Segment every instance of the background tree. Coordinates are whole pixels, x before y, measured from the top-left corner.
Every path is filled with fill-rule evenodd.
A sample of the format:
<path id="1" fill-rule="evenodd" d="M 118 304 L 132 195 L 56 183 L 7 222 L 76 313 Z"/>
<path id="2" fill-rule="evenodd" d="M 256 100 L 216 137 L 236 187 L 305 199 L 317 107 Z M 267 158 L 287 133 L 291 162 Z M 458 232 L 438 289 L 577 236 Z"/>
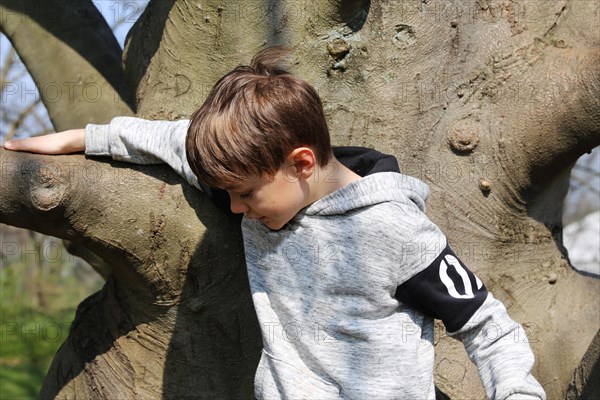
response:
<path id="1" fill-rule="evenodd" d="M 446 1 L 243 1 L 227 4 L 215 1 L 153 1 L 133 28 L 124 53 L 125 68 L 111 32 L 90 3 L 15 1 L 1 0 L 0 23 L 40 88 L 63 87 L 62 95 L 52 99 L 50 90 L 40 90 L 55 128 L 60 130 L 135 112 L 145 118 L 184 118 L 199 106 L 216 79 L 266 45 L 280 43 L 295 47 L 295 72 L 312 82 L 323 99 L 334 143 L 372 146 L 397 155 L 403 171 L 425 180 L 430 186 L 429 216 L 444 229 L 456 250 L 525 327 L 537 357 L 536 374 L 552 399 L 563 396 L 574 371 L 598 330 L 599 281 L 579 275 L 570 268 L 561 241 L 562 202 L 568 188 L 569 172 L 578 157 L 600 143 L 598 2 L 584 0 L 531 2 L 510 0 Z M 252 376 L 260 353 L 260 338 L 246 282 L 239 228 L 165 167 L 125 167 L 118 163 L 75 156 L 47 157 L 1 151 L 0 221 L 65 238 L 84 246 L 110 264 L 112 273 L 102 291 L 81 303 L 70 334 L 50 369 L 41 395 L 105 397 L 251 397 Z M 437 337 L 436 383 L 453 398 L 482 397 L 482 390 L 460 344 L 441 334 Z"/>

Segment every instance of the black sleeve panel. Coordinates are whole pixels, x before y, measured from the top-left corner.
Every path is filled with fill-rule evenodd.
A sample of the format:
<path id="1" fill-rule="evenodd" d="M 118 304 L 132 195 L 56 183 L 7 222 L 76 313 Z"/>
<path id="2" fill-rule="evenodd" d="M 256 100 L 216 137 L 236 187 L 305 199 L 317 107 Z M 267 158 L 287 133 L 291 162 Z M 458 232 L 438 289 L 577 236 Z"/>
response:
<path id="1" fill-rule="evenodd" d="M 336 158 L 344 165 L 359 175 L 364 176 L 379 172 L 399 172 L 399 167 L 396 159 L 394 156 L 381 153 L 373 149 L 361 147 L 333 147 L 333 151 Z M 242 215 L 232 213 L 230 207 L 230 199 L 228 193 L 224 190 L 216 188 L 210 187 L 200 182 L 201 189 L 215 204 L 219 208 L 228 214 L 233 215 L 241 221 Z"/>
<path id="2" fill-rule="evenodd" d="M 383 172 L 400 172 L 397 160 L 394 156 L 385 154 L 369 148 L 350 146 L 344 147 L 333 147 L 334 156 L 345 166 L 354 172 L 361 176 L 365 176 L 376 173 Z"/>
<path id="3" fill-rule="evenodd" d="M 396 292 L 396 298 L 400 301 L 430 317 L 442 320 L 448 332 L 454 332 L 463 327 L 485 300 L 488 293 L 482 282 L 459 260 L 450 247 L 446 246 L 440 255 L 426 268 L 399 286 Z"/>

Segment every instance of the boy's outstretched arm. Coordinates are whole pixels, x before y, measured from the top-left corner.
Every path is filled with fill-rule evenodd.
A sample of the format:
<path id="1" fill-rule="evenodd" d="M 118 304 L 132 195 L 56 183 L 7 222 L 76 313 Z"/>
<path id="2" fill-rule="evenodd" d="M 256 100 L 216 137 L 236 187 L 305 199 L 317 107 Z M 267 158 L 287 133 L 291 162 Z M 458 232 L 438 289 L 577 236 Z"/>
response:
<path id="1" fill-rule="evenodd" d="M 37 137 L 6 142 L 3 147 L 10 150 L 24 151 L 47 154 L 65 154 L 84 151 L 86 155 L 99 156 L 110 156 L 116 160 L 139 164 L 153 164 L 166 163 L 170 166 L 189 183 L 196 187 L 201 188 L 196 177 L 191 170 L 187 161 L 185 151 L 185 139 L 187 134 L 188 120 L 170 121 L 154 121 L 131 117 L 116 117 L 108 124 L 102 125 L 88 124 L 85 129 L 75 129 Z"/>

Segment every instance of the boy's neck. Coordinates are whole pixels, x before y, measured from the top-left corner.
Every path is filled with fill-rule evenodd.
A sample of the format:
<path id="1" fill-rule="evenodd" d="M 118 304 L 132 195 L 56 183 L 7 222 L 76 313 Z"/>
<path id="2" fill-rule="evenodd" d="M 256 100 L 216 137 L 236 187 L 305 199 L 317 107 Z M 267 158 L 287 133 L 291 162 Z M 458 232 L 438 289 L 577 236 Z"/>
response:
<path id="1" fill-rule="evenodd" d="M 332 157 L 330 161 L 325 167 L 316 167 L 313 177 L 310 178 L 311 184 L 311 199 L 310 204 L 344 187 L 350 183 L 360 179 L 360 176 L 345 166 L 334 157 Z"/>

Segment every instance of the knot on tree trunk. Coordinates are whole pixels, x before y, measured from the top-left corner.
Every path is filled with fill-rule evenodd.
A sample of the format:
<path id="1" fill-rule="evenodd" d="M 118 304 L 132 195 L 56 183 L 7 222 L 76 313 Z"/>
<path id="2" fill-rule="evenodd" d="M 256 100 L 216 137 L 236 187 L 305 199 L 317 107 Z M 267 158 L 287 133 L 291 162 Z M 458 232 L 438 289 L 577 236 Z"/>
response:
<path id="1" fill-rule="evenodd" d="M 63 170 L 60 164 L 51 162 L 42 165 L 34 169 L 30 190 L 31 202 L 34 207 L 42 211 L 48 211 L 57 207 L 62 201 L 65 196 L 68 186 L 68 176 Z"/>
<path id="2" fill-rule="evenodd" d="M 450 146 L 453 151 L 460 154 L 469 153 L 473 151 L 478 146 L 480 139 L 481 129 L 478 123 L 468 119 L 464 119 L 455 122 L 450 133 L 448 140 Z"/>

